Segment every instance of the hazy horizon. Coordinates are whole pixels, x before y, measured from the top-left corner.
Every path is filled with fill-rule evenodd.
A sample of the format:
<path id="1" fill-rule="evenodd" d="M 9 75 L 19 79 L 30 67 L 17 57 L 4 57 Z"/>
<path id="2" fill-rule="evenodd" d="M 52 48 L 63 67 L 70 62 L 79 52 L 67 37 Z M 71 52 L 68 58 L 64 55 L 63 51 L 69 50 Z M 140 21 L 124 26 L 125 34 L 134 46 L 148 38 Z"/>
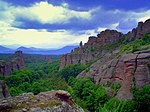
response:
<path id="1" fill-rule="evenodd" d="M 11 49 L 14 49 L 15 50 L 21 47 L 30 48 L 44 49 L 47 50 L 45 49 L 51 50 L 55 50 L 60 49 L 66 47 L 72 46 L 76 46 L 77 48 L 78 44 L 79 43 L 75 44 L 69 45 L 58 47 L 60 46 L 54 47 L 56 48 L 50 47 L 38 47 L 30 46 L 16 45 L 0 45 L 1 46 Z"/>

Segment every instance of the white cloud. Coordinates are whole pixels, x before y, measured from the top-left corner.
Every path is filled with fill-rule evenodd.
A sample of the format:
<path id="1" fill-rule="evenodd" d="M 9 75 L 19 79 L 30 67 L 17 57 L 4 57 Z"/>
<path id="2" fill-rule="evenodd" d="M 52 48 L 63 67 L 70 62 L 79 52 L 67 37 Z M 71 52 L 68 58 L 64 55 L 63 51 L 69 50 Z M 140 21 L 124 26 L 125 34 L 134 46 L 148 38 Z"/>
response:
<path id="1" fill-rule="evenodd" d="M 91 12 L 89 11 L 80 12 L 80 11 L 71 10 L 67 8 L 67 4 L 61 4 L 64 6 L 55 6 L 45 1 L 46 2 L 41 2 L 37 3 L 30 7 L 15 7 L 13 11 L 12 9 L 12 14 L 13 12 L 14 16 L 25 18 L 29 20 L 37 21 L 43 23 L 43 24 L 46 23 L 51 23 L 49 24 L 57 23 L 61 24 L 69 22 L 70 19 L 74 18 L 86 20 L 91 18 Z"/>
<path id="2" fill-rule="evenodd" d="M 71 19 L 73 18 L 82 19 L 89 19 L 91 16 L 89 11 L 85 12 L 82 12 L 71 10 L 67 8 L 67 4 L 61 4 L 64 6 L 54 6 L 51 4 L 46 3 L 48 2 L 43 2 L 37 3 L 30 7 L 11 6 L 11 5 L 5 2 L 0 1 L 0 7 L 1 5 L 4 7 L 1 7 L 0 12 L 0 45 L 10 45 L 14 44 L 32 47 L 33 46 L 37 47 L 54 48 L 72 44 L 75 43 L 79 43 L 82 39 L 83 43 L 87 41 L 87 35 L 83 34 L 79 36 L 75 35 L 68 31 L 64 30 L 60 30 L 52 32 L 47 32 L 47 30 L 45 29 L 38 29 L 40 30 L 32 29 L 21 29 L 13 27 L 11 26 L 14 24 L 18 24 L 18 25 L 22 24 L 14 20 L 19 17 L 20 17 L 35 21 L 37 21 L 43 23 L 58 23 L 58 24 L 67 22 Z"/>
<path id="3" fill-rule="evenodd" d="M 150 10 L 138 12 L 131 11 L 113 10 L 106 10 L 99 8 L 95 8 L 88 11 L 78 11 L 72 10 L 68 8 L 69 5 L 64 3 L 62 6 L 55 6 L 46 2 L 41 2 L 34 4 L 33 5 L 29 7 L 13 6 L 12 5 L 5 2 L 0 2 L 0 44 L 3 45 L 7 45 L 18 44 L 31 47 L 31 46 L 38 47 L 43 47 L 52 48 L 59 47 L 75 43 L 79 43 L 80 41 L 87 42 L 88 36 L 94 35 L 98 35 L 95 33 L 101 32 L 101 31 L 109 28 L 110 29 L 117 29 L 117 25 L 118 26 L 120 21 L 124 20 L 133 19 L 137 21 L 145 21 L 145 20 L 150 18 Z M 106 26 L 100 26 L 96 29 L 88 30 L 84 30 L 78 33 L 82 33 L 79 35 L 77 35 L 78 31 L 73 33 L 64 29 L 62 30 L 58 30 L 53 32 L 49 32 L 48 33 L 46 29 L 38 29 L 40 30 L 32 29 L 21 29 L 13 27 L 11 26 L 15 23 L 15 26 L 22 24 L 19 22 L 15 20 L 19 17 L 22 17 L 20 18 L 41 22 L 39 23 L 63 24 L 71 21 L 72 18 L 75 18 L 79 20 L 86 20 L 91 21 L 89 20 L 95 19 L 95 25 L 99 20 L 102 23 L 106 20 L 109 22 L 109 19 L 114 21 L 108 25 Z M 94 18 L 99 17 L 98 20 Z M 99 16 L 94 16 L 97 15 Z"/>
<path id="4" fill-rule="evenodd" d="M 1 45 L 6 45 L 19 44 L 24 46 L 33 47 L 31 46 L 37 47 L 54 48 L 62 47 L 66 45 L 69 45 L 75 43 L 79 43 L 81 41 L 86 42 L 87 40 L 87 36 L 86 34 L 80 35 L 78 37 L 65 30 L 58 31 L 54 32 L 48 32 L 44 29 L 40 30 L 30 29 L 27 30 L 15 28 L 12 27 L 12 28 L 7 29 L 2 35 L 1 33 L 0 44 Z"/>
<path id="5" fill-rule="evenodd" d="M 47 3 L 49 2 L 44 1 L 37 3 L 36 3 L 29 7 L 17 6 L 12 6 L 12 5 L 7 3 L 7 2 L 0 1 L 0 21 L 7 21 L 7 23 L 14 24 L 15 21 L 15 24 L 19 24 L 20 25 L 22 23 L 16 23 L 15 19 L 19 18 L 18 17 L 34 21 L 37 21 L 44 24 L 46 23 L 55 24 L 53 23 L 62 24 L 69 22 L 70 22 L 71 19 L 74 18 L 81 20 L 81 19 L 86 20 L 92 19 L 91 18 L 91 11 L 77 11 L 66 8 L 69 6 L 67 3 L 63 3 L 62 6 L 55 6 L 51 4 Z"/>
<path id="6" fill-rule="evenodd" d="M 146 10 L 148 11 L 138 12 L 133 13 L 133 14 L 135 17 L 136 19 L 137 17 L 137 21 L 144 21 L 148 19 L 150 19 L 150 10 Z"/>
<path id="7" fill-rule="evenodd" d="M 62 6 L 66 8 L 70 7 L 69 6 L 69 4 L 67 3 L 62 3 Z"/>

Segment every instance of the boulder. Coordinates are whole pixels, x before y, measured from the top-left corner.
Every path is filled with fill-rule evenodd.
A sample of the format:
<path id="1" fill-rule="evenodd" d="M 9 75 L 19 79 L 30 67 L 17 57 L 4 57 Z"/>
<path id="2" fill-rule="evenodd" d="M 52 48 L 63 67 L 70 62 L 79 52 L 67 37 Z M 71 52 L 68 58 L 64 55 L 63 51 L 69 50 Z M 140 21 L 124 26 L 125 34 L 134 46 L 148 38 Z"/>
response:
<path id="1" fill-rule="evenodd" d="M 33 93 L 25 93 L 21 95 L 14 97 L 9 98 L 2 100 L 0 100 L 0 111 L 3 112 L 7 111 L 10 112 L 84 112 L 84 110 L 77 105 L 73 100 L 71 96 L 68 92 L 61 90 L 56 90 L 58 91 L 51 90 L 53 91 L 43 92 L 42 92 L 37 95 L 33 95 Z"/>

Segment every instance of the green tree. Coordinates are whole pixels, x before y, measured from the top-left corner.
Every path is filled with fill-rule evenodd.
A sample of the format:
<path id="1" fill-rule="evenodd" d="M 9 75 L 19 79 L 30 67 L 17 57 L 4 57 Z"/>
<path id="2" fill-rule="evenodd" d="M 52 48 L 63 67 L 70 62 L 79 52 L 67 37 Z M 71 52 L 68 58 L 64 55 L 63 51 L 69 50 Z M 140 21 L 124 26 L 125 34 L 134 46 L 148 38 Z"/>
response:
<path id="1" fill-rule="evenodd" d="M 84 70 L 86 69 L 86 66 L 81 64 L 77 64 L 73 65 L 69 65 L 64 68 L 65 69 L 60 70 L 59 75 L 65 78 L 65 79 L 68 83 L 69 77 L 73 76 L 71 77 L 75 77 Z"/>
<path id="2" fill-rule="evenodd" d="M 14 96 L 18 96 L 18 95 L 23 93 L 23 91 L 22 91 L 17 87 L 11 87 L 9 90 L 11 95 Z"/>
<path id="3" fill-rule="evenodd" d="M 133 98 L 135 109 L 139 112 L 150 112 L 150 86 L 146 86 L 141 89 L 142 90 L 135 91 L 134 96 L 134 100 Z"/>
<path id="4" fill-rule="evenodd" d="M 31 84 L 27 82 L 25 82 L 21 84 L 17 87 L 20 89 L 25 92 L 29 92 L 29 88 L 31 87 Z"/>
<path id="5" fill-rule="evenodd" d="M 77 103 L 83 107 L 86 108 L 91 111 L 99 111 L 100 108 L 108 101 L 109 97 L 107 95 L 103 86 L 98 86 L 93 83 L 90 79 L 91 78 L 80 78 L 76 79 L 70 78 L 69 81 L 70 86 L 71 84 L 72 90 L 70 87 L 69 89 L 71 92 Z"/>
<path id="6" fill-rule="evenodd" d="M 46 90 L 46 88 L 42 86 L 39 82 L 33 82 L 33 83 L 29 89 L 30 90 L 35 94 L 37 94 L 41 92 Z"/>

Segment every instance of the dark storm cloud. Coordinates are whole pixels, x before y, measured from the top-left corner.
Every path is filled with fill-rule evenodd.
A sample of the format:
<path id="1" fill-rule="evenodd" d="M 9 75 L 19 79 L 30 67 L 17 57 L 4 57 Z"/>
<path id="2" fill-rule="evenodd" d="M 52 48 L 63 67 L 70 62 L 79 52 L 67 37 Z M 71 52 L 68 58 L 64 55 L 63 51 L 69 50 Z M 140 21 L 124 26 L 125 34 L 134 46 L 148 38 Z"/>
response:
<path id="1" fill-rule="evenodd" d="M 46 1 L 50 3 L 55 5 L 59 5 L 63 2 L 65 2 L 69 4 L 70 4 L 70 8 L 72 8 L 77 10 L 81 9 L 79 10 L 84 10 L 99 6 L 101 6 L 106 9 L 113 9 L 130 10 L 147 9 L 149 9 L 150 7 L 150 1 L 148 0 L 4 0 L 14 5 L 29 6 L 32 4 L 42 1 Z"/>

